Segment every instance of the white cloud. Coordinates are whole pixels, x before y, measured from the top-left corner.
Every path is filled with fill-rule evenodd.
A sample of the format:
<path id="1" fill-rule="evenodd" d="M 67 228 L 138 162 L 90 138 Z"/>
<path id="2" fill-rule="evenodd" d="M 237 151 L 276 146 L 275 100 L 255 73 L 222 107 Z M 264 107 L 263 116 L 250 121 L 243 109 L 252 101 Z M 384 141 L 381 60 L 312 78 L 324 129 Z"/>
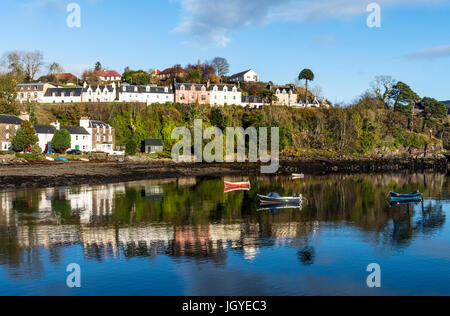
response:
<path id="1" fill-rule="evenodd" d="M 281 21 L 296 21 L 302 23 L 332 18 L 342 18 L 366 13 L 367 5 L 373 1 L 367 0 L 231 0 L 223 1 L 201 0 L 175 0 L 182 4 L 182 19 L 175 29 L 176 32 L 185 33 L 191 36 L 196 42 L 212 42 L 219 46 L 225 46 L 231 41 L 230 36 L 234 33 L 265 24 Z M 447 0 L 373 0 L 380 4 L 382 8 L 402 5 L 425 4 L 434 4 Z"/>
<path id="2" fill-rule="evenodd" d="M 412 59 L 427 59 L 432 60 L 444 57 L 450 57 L 450 45 L 445 45 L 447 46 L 439 46 L 431 48 L 422 49 L 412 53 L 402 56 L 403 58 Z"/>

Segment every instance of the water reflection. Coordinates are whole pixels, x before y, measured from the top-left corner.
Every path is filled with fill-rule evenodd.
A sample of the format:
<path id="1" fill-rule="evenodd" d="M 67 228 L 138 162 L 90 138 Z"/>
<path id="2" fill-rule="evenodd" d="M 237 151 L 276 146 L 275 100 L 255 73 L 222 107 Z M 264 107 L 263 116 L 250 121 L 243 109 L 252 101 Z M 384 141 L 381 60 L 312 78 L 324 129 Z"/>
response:
<path id="1" fill-rule="evenodd" d="M 324 228 L 334 227 L 338 229 L 348 227 L 355 227 L 373 247 L 396 250 L 408 247 L 416 236 L 433 235 L 445 226 L 446 217 L 441 200 L 448 199 L 448 182 L 444 174 L 414 174 L 410 175 L 335 176 L 306 179 L 300 182 L 285 178 L 253 178 L 251 191 L 224 192 L 223 180 L 175 179 L 94 186 L 68 187 L 34 190 L 23 190 L 0 193 L 0 266 L 9 266 L 8 273 L 11 278 L 39 279 L 45 275 L 46 266 L 41 262 L 44 249 L 50 262 L 63 262 L 63 249 L 73 246 L 82 246 L 85 260 L 99 262 L 124 258 L 167 256 L 195 262 L 212 262 L 225 265 L 231 254 L 252 262 L 259 256 L 262 250 L 286 247 L 296 249 L 298 264 L 307 267 L 315 264 L 320 251 L 313 243 L 316 235 Z M 284 196 L 292 196 L 302 192 L 309 202 L 301 208 L 280 208 L 275 211 L 260 209 L 256 193 L 266 194 L 275 190 Z M 425 202 L 417 206 L 403 205 L 392 207 L 386 202 L 386 193 L 393 190 L 407 192 L 418 190 L 424 193 Z"/>

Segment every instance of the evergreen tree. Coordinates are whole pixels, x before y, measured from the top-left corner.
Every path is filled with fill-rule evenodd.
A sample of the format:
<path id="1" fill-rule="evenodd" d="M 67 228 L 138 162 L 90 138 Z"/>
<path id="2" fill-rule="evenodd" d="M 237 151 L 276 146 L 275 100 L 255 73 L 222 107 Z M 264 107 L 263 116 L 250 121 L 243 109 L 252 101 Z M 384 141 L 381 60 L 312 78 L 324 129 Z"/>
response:
<path id="1" fill-rule="evenodd" d="M 28 121 L 24 121 L 21 126 L 18 130 L 15 137 L 13 138 L 12 142 L 12 146 L 14 151 L 19 152 L 26 151 L 28 147 L 30 147 L 37 143 L 39 140 L 37 136 L 34 128 L 32 124 Z"/>

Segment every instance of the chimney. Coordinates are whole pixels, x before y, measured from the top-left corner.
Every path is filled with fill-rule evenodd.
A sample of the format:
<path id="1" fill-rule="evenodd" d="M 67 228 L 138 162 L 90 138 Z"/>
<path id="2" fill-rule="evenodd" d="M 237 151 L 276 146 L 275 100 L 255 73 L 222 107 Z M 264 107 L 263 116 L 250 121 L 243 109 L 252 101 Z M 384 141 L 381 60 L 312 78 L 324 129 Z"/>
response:
<path id="1" fill-rule="evenodd" d="M 90 119 L 87 117 L 81 117 L 80 122 L 80 127 L 89 128 Z"/>
<path id="2" fill-rule="evenodd" d="M 87 83 L 88 82 L 84 81 L 83 86 L 83 88 L 87 88 Z"/>
<path id="3" fill-rule="evenodd" d="M 50 124 L 50 125 L 55 127 L 57 129 L 55 130 L 60 130 L 60 124 L 57 120 L 56 122 Z"/>
<path id="4" fill-rule="evenodd" d="M 29 113 L 25 112 L 20 112 L 22 113 L 18 116 L 21 120 L 25 121 L 29 121 L 30 120 L 30 116 Z"/>

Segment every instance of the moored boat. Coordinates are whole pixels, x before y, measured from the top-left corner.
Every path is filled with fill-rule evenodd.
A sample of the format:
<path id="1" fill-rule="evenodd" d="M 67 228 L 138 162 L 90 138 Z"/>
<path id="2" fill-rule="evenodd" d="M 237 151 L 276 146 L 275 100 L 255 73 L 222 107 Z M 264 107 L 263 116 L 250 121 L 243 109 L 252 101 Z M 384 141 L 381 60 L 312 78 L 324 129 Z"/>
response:
<path id="1" fill-rule="evenodd" d="M 294 174 L 296 173 L 292 174 L 292 177 L 295 179 L 302 179 L 306 176 L 302 173 L 303 174 Z"/>
<path id="2" fill-rule="evenodd" d="M 234 182 L 224 181 L 225 187 L 236 188 L 250 188 L 250 181 L 244 182 Z"/>
<path id="3" fill-rule="evenodd" d="M 422 194 L 418 191 L 414 193 L 410 193 L 404 194 L 400 193 L 390 192 L 390 195 L 391 201 L 414 201 L 421 200 L 422 196 Z"/>
<path id="4" fill-rule="evenodd" d="M 277 193 L 270 193 L 268 196 L 258 195 L 259 200 L 260 198 L 261 204 L 284 204 L 295 205 L 299 205 L 302 203 L 303 199 L 302 195 L 300 195 L 296 197 L 282 197 Z"/>

